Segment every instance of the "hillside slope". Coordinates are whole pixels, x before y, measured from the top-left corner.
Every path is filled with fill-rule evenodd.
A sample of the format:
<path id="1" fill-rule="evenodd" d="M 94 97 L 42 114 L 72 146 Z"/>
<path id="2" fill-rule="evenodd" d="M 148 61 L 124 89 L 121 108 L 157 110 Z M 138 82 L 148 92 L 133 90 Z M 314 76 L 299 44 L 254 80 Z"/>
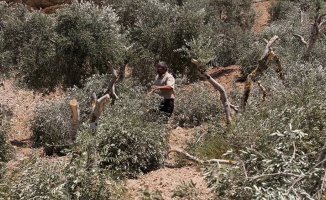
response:
<path id="1" fill-rule="evenodd" d="M 42 149 L 33 148 L 31 140 L 31 130 L 28 122 L 33 116 L 33 110 L 35 105 L 41 101 L 57 99 L 63 95 L 62 91 L 58 91 L 49 95 L 36 94 L 31 91 L 26 89 L 16 88 L 13 80 L 6 80 L 0 90 L 0 104 L 9 106 L 13 113 L 13 118 L 10 120 L 13 125 L 10 131 L 9 141 L 15 148 L 16 153 L 12 160 L 7 165 L 8 170 L 16 167 L 18 163 L 28 158 L 32 151 L 37 151 L 42 157 Z M 129 188 L 129 195 L 130 199 L 142 199 L 144 190 L 151 193 L 159 192 L 164 199 L 172 199 L 172 195 L 176 193 L 175 189 L 181 186 L 190 185 L 193 183 L 194 187 L 190 187 L 197 199 L 209 199 L 212 195 L 205 181 L 202 176 L 200 166 L 191 163 L 181 168 L 163 168 L 144 175 L 138 179 L 134 180 L 128 180 L 125 187 Z M 215 75 L 214 78 L 230 92 L 236 87 L 242 87 L 239 85 L 234 85 L 233 83 L 236 77 L 240 75 L 240 70 L 238 66 L 230 66 L 223 68 L 215 68 L 208 72 Z M 195 129 L 185 129 L 178 127 L 171 131 L 169 141 L 171 148 L 185 148 L 187 142 L 191 137 Z M 269 17 L 268 12 L 268 8 L 272 1 L 256 1 L 253 6 L 257 13 L 257 18 L 252 30 L 257 32 L 267 25 Z M 170 157 L 171 161 L 174 159 Z M 212 88 L 212 92 L 215 92 Z"/>

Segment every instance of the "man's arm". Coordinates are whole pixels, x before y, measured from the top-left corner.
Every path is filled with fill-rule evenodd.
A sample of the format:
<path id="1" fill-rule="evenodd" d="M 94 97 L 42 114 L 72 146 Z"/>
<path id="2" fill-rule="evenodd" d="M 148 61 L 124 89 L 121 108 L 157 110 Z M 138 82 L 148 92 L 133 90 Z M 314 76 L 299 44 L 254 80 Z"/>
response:
<path id="1" fill-rule="evenodd" d="M 160 86 L 154 85 L 152 85 L 152 89 L 155 90 L 169 90 L 173 89 L 173 87 L 169 85 Z"/>

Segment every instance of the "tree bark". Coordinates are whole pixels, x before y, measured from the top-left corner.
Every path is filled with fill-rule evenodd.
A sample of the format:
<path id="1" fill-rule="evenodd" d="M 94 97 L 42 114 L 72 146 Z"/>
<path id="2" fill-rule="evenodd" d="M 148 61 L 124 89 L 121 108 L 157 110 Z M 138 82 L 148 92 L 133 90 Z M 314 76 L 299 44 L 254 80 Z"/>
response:
<path id="1" fill-rule="evenodd" d="M 218 159 L 202 160 L 196 157 L 189 154 L 189 153 L 182 151 L 184 150 L 178 149 L 171 149 L 167 152 L 167 156 L 168 155 L 173 152 L 175 152 L 183 155 L 188 159 L 197 163 L 202 164 L 200 165 L 207 164 L 212 164 L 214 163 L 223 164 L 233 165 L 238 164 L 234 161 L 230 160 Z"/>
<path id="2" fill-rule="evenodd" d="M 92 101 L 92 111 L 90 119 L 90 128 L 92 129 L 96 129 L 98 124 L 98 121 L 104 107 L 107 101 L 107 100 L 111 97 L 107 94 L 98 99 L 95 93 L 92 93 L 91 99 Z"/>
<path id="3" fill-rule="evenodd" d="M 78 132 L 79 126 L 79 116 L 80 110 L 79 112 L 79 107 L 78 103 L 76 99 L 74 99 L 69 102 L 69 103 L 72 114 L 71 117 L 72 123 L 71 121 L 70 138 L 73 142 L 74 141 Z"/>
<path id="4" fill-rule="evenodd" d="M 245 84 L 244 92 L 241 104 L 241 110 L 244 110 L 246 106 L 252 87 L 254 78 L 261 74 L 261 73 L 267 69 L 270 62 L 273 58 L 275 61 L 277 66 L 276 66 L 275 70 L 278 74 L 279 75 L 281 80 L 285 82 L 285 79 L 283 69 L 279 58 L 275 53 L 275 52 L 271 50 L 271 46 L 279 37 L 275 35 L 268 41 L 266 41 L 267 45 L 266 43 L 265 49 L 262 55 L 258 61 L 258 65 L 255 70 L 252 71 L 247 77 Z M 266 91 L 262 91 L 264 92 L 264 98 L 266 98 Z"/>
<path id="5" fill-rule="evenodd" d="M 321 30 L 322 25 L 326 22 L 321 20 L 326 14 L 319 15 L 319 13 L 317 13 L 315 17 L 315 20 L 313 25 L 311 29 L 311 32 L 309 44 L 308 44 L 306 49 L 302 57 L 304 61 L 308 61 L 310 58 L 311 53 L 314 46 L 316 42 L 317 41 L 320 34 L 323 30 L 322 28 Z"/>
<path id="6" fill-rule="evenodd" d="M 230 108 L 230 102 L 228 101 L 226 92 L 223 86 L 220 84 L 209 75 L 206 71 L 202 70 L 202 68 L 200 65 L 199 61 L 192 59 L 191 62 L 197 66 L 197 68 L 202 75 L 208 80 L 208 82 L 212 84 L 214 88 L 218 90 L 220 94 L 220 99 L 223 105 L 226 116 L 227 123 L 230 124 L 232 123 L 232 120 Z"/>

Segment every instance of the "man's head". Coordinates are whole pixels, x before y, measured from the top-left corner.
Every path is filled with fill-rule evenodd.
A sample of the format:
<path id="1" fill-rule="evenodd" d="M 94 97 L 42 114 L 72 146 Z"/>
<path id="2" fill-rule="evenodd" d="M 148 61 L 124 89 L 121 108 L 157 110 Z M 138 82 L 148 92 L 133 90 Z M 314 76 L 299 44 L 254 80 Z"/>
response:
<path id="1" fill-rule="evenodd" d="M 162 61 L 158 62 L 158 63 L 156 67 L 157 69 L 157 73 L 160 75 L 164 74 L 167 70 L 168 68 L 167 64 L 165 63 L 167 62 Z"/>

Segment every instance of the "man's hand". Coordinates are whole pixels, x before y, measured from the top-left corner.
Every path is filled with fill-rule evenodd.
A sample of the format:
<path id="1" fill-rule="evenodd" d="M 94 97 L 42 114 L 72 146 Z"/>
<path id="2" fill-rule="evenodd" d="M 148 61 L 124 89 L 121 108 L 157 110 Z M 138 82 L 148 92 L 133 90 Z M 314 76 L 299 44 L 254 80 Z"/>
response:
<path id="1" fill-rule="evenodd" d="M 148 95 L 146 96 L 151 96 L 152 95 L 154 90 L 152 90 L 146 94 Z"/>
<path id="2" fill-rule="evenodd" d="M 153 85 L 150 87 L 154 90 L 157 90 L 161 88 L 159 87 L 161 86 Z"/>
<path id="3" fill-rule="evenodd" d="M 147 97 L 148 96 L 152 95 L 155 90 L 159 90 L 160 88 L 160 86 L 154 85 L 151 86 L 152 90 L 151 91 L 147 93 Z"/>

